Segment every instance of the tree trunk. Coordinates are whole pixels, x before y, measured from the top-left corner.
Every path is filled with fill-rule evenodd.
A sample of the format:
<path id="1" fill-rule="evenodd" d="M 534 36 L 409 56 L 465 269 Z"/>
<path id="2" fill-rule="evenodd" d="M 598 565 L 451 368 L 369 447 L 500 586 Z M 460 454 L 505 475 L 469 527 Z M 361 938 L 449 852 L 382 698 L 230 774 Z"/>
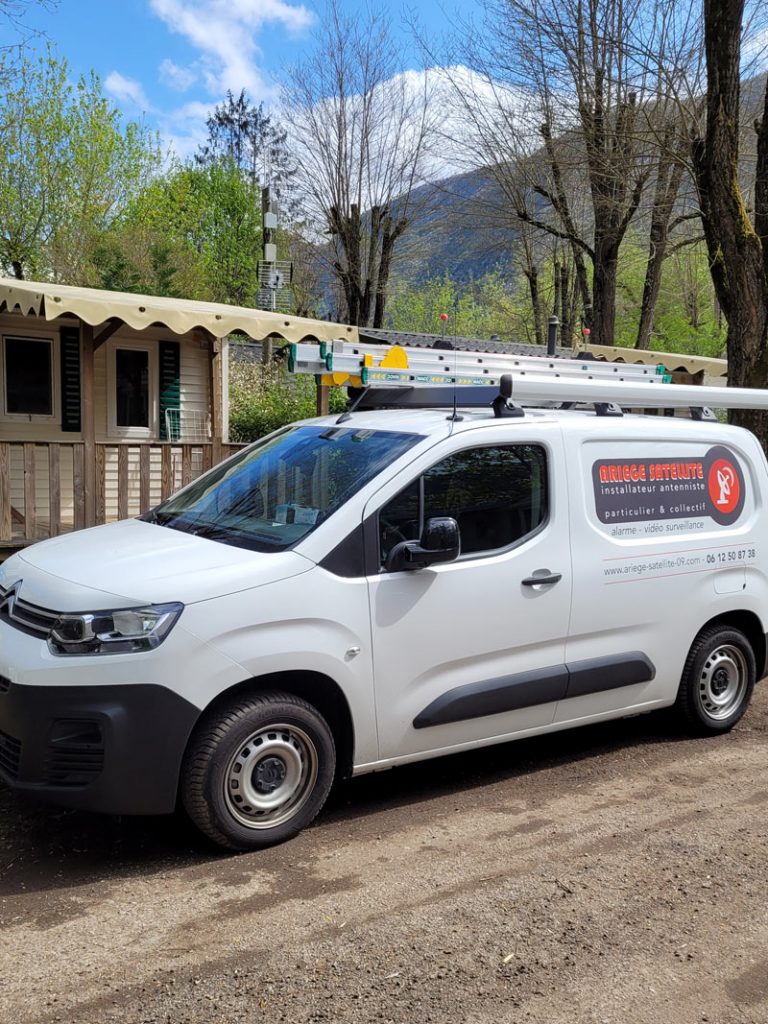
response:
<path id="1" fill-rule="evenodd" d="M 609 346 L 614 345 L 614 335 L 616 304 L 616 294 L 620 240 L 605 234 L 599 234 L 596 226 L 595 235 L 595 253 L 593 299 L 592 333 L 590 339 L 591 344 Z"/>
<path id="2" fill-rule="evenodd" d="M 651 237 L 650 255 L 647 264 L 641 307 L 641 312 L 635 349 L 644 350 L 649 350 L 656 306 L 662 279 L 663 262 L 665 257 L 667 244 L 666 232 L 655 239 L 652 230 Z"/>
<path id="3" fill-rule="evenodd" d="M 564 226 L 565 232 L 571 236 L 571 247 L 579 291 L 584 305 L 590 305 L 591 298 L 583 248 L 574 241 L 577 235 L 575 220 L 572 215 L 559 159 L 554 144 L 551 125 L 547 119 L 540 128 L 552 175 L 554 190 L 549 197 Z"/>
<path id="4" fill-rule="evenodd" d="M 382 240 L 382 246 L 374 307 L 373 322 L 373 327 L 379 329 L 383 327 L 386 304 L 388 279 L 389 279 L 394 242 L 390 238 L 389 231 L 385 228 Z"/>
<path id="5" fill-rule="evenodd" d="M 570 320 L 570 313 L 569 290 L 570 285 L 568 265 L 565 261 L 561 266 L 560 271 L 560 309 L 559 313 L 560 323 L 560 345 L 563 347 L 570 347 L 572 339 L 572 326 Z"/>
<path id="6" fill-rule="evenodd" d="M 670 125 L 665 131 L 659 160 L 650 227 L 649 256 L 647 262 L 636 348 L 643 350 L 649 349 L 656 307 L 662 279 L 663 267 L 669 242 L 670 220 L 682 179 L 684 166 L 680 149 L 684 140 L 679 136 L 675 146 L 675 127 Z"/>
<path id="7" fill-rule="evenodd" d="M 535 343 L 538 345 L 544 345 L 545 343 L 538 276 L 538 269 L 535 265 L 531 264 L 524 269 L 524 274 L 528 282 L 534 328 Z"/>
<path id="8" fill-rule="evenodd" d="M 585 139 L 594 219 L 594 234 L 593 307 L 594 321 L 592 343 L 602 345 L 614 345 L 617 274 L 619 249 L 642 196 L 648 172 L 635 166 L 637 141 L 635 128 L 638 110 L 637 97 L 632 91 L 617 105 L 610 128 L 606 119 L 607 96 L 604 69 L 595 69 L 594 96 L 588 90 L 579 95 L 580 116 Z M 599 33 L 596 5 L 590 5 L 591 32 Z"/>
<path id="9" fill-rule="evenodd" d="M 757 135 L 757 164 L 755 186 L 755 229 L 761 243 L 765 275 L 768 276 L 768 81 L 767 79 L 764 101 L 762 119 L 756 122 L 755 127 Z"/>
<path id="10" fill-rule="evenodd" d="M 369 240 L 367 260 L 365 271 L 365 284 L 362 291 L 358 326 L 368 326 L 370 318 L 372 304 L 378 300 L 378 280 L 380 275 L 376 264 L 376 260 L 381 232 L 382 218 L 389 220 L 386 211 L 379 206 L 373 206 L 369 214 Z"/>
<path id="11" fill-rule="evenodd" d="M 694 140 L 693 155 L 705 237 L 716 294 L 728 325 L 727 347 L 729 385 L 764 387 L 768 381 L 768 278 L 761 241 L 750 221 L 742 196 L 739 178 L 740 48 L 744 0 L 704 0 L 705 45 L 707 65 L 707 119 L 705 137 Z M 730 410 L 729 420 L 752 429 L 764 445 L 768 442 L 768 412 Z M 768 163 L 768 125 L 764 121 L 760 129 L 757 148 Z M 765 162 L 759 163 L 757 176 L 760 181 L 767 169 Z"/>
<path id="12" fill-rule="evenodd" d="M 409 221 L 403 217 L 394 224 L 389 214 L 384 218 L 381 242 L 381 250 L 376 289 L 373 323 L 373 328 L 382 328 L 386 305 L 388 283 L 392 265 L 392 261 L 396 242 L 408 227 Z"/>

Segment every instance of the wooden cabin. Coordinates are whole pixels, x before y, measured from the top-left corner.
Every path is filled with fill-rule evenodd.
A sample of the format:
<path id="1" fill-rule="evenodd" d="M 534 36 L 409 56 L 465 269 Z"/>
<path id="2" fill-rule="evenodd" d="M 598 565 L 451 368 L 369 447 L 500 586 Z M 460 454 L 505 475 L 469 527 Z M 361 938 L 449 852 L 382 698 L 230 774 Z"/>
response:
<path id="1" fill-rule="evenodd" d="M 290 340 L 358 340 L 357 328 L 247 308 L 0 278 L 0 551 L 16 548 L 60 533 L 140 514 L 235 450 L 228 443 L 228 335 L 238 331 L 259 342 L 274 337 Z"/>

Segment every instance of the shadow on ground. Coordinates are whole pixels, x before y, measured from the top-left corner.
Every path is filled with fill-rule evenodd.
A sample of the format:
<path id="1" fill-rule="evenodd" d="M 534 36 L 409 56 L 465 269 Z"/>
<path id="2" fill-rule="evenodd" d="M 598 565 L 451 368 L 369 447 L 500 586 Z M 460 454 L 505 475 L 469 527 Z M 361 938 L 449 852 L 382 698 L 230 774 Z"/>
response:
<path id="1" fill-rule="evenodd" d="M 599 758 L 608 758 L 598 767 L 608 777 L 645 747 L 663 748 L 673 760 L 686 740 L 672 730 L 665 716 L 656 714 L 485 748 L 360 777 L 338 784 L 316 825 L 304 836 L 316 845 L 332 844 L 341 827 L 364 835 L 369 831 L 388 831 L 393 826 L 386 813 L 394 809 L 414 809 L 421 819 L 446 812 L 440 801 L 446 799 L 472 806 L 486 788 L 563 766 L 572 766 L 574 775 L 581 774 Z M 0 784 L 0 896 L 47 891 L 191 867 L 204 868 L 206 864 L 228 858 L 199 835 L 181 813 L 166 817 L 112 817 L 65 810 L 19 798 Z"/>

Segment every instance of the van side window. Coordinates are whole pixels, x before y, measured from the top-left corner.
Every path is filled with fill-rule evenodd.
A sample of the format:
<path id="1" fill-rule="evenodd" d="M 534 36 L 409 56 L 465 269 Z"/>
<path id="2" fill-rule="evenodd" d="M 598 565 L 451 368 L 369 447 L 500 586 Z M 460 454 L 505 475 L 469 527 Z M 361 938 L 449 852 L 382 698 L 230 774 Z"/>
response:
<path id="1" fill-rule="evenodd" d="M 479 446 L 459 452 L 437 464 L 403 490 L 379 512 L 380 553 L 382 565 L 394 545 L 405 540 L 417 540 L 427 519 L 438 516 L 452 516 L 460 528 L 462 556 L 506 548 L 536 530 L 546 519 L 548 508 L 546 455 L 543 447 L 536 445 Z"/>

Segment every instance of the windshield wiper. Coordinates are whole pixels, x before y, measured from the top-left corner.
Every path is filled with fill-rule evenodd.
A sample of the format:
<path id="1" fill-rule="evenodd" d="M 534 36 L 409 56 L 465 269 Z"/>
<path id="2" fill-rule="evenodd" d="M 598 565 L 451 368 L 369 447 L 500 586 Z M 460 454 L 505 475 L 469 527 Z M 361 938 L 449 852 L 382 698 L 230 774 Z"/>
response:
<path id="1" fill-rule="evenodd" d="M 262 550 L 271 551 L 284 549 L 284 544 L 276 543 L 273 537 L 248 530 L 239 530 L 235 528 L 212 524 L 208 524 L 197 529 L 188 531 L 200 538 L 253 550 Z"/>
<path id="2" fill-rule="evenodd" d="M 144 521 L 153 524 L 164 526 L 174 517 L 174 513 L 151 510 L 138 518 Z"/>

